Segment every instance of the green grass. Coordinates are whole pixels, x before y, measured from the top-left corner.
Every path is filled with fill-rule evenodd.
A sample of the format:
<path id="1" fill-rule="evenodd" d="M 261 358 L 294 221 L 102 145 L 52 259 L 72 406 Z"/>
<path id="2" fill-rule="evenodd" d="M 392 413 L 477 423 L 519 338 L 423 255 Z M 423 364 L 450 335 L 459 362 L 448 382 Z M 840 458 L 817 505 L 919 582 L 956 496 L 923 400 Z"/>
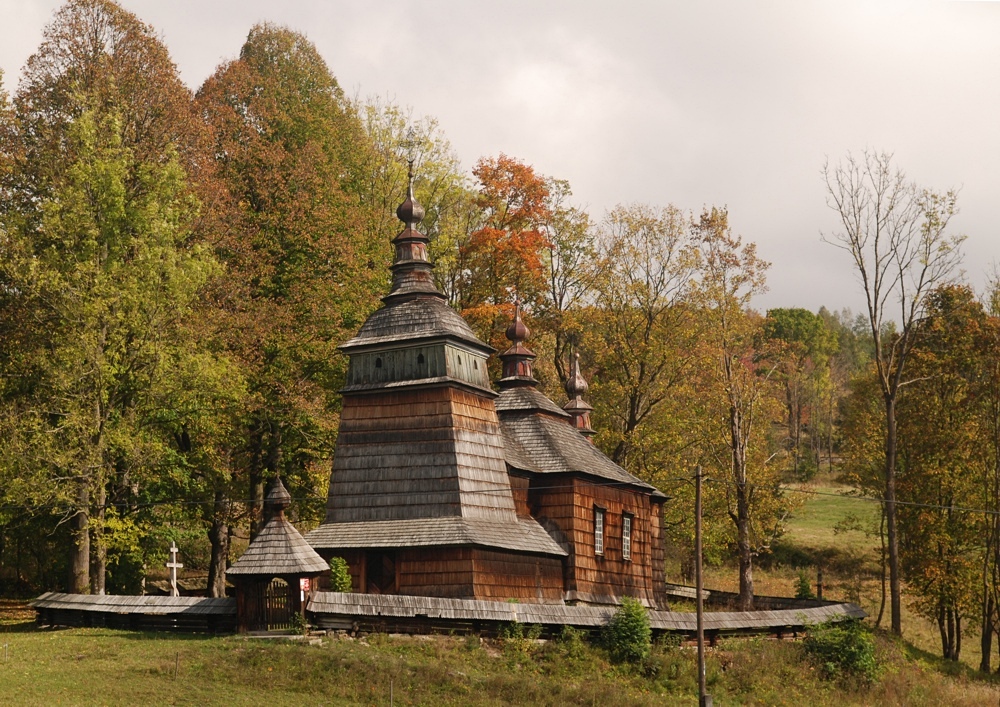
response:
<path id="1" fill-rule="evenodd" d="M 798 546 L 820 552 L 843 553 L 845 549 L 863 551 L 873 550 L 878 539 L 871 534 L 877 531 L 879 512 L 878 504 L 851 494 L 851 488 L 838 485 L 811 485 L 799 484 L 792 487 L 802 493 L 789 492 L 792 497 L 799 497 L 805 503 L 793 513 L 788 522 L 786 537 Z"/>
<path id="2" fill-rule="evenodd" d="M 612 665 L 603 650 L 583 644 L 516 642 L 506 644 L 461 637 L 402 637 L 374 635 L 360 641 L 325 637 L 320 645 L 277 643 L 243 638 L 134 633 L 101 629 L 35 630 L 32 612 L 15 603 L 0 601 L 0 703 L 7 705 L 131 705 L 136 704 L 225 705 L 388 705 L 391 684 L 394 705 L 612 704 L 616 705 L 697 704 L 695 652 L 690 648 L 655 647 L 651 658 L 639 669 Z M 1000 688 L 993 677 L 982 677 L 969 668 L 978 664 L 978 641 L 970 631 L 964 637 L 963 665 L 940 660 L 935 625 L 905 610 L 903 642 L 877 633 L 878 657 L 885 670 L 872 687 L 825 681 L 821 670 L 808 660 L 800 643 L 757 639 L 733 639 L 708 652 L 708 682 L 717 705 L 979 705 L 1000 703 Z M 821 557 L 825 563 L 826 597 L 858 601 L 871 613 L 877 608 L 877 538 L 860 530 L 834 531 L 851 514 L 873 525 L 878 507 L 850 496 L 803 495 L 804 503 L 796 511 L 772 558 L 755 571 L 756 593 L 791 596 L 801 566 Z M 735 591 L 737 575 L 732 567 L 709 568 L 706 585 Z M 844 488 L 827 482 L 810 488 L 836 491 Z M 3 644 L 9 659 L 3 663 Z"/>
<path id="3" fill-rule="evenodd" d="M 8 644 L 9 660 L 0 664 L 0 703 L 14 705 L 131 705 L 144 703 L 182 705 L 388 705 L 390 683 L 396 705 L 496 705 L 519 704 L 558 705 L 694 705 L 697 701 L 695 652 L 690 648 L 657 646 L 642 667 L 613 666 L 602 650 L 578 642 L 516 643 L 508 645 L 461 637 L 404 637 L 375 635 L 363 640 L 324 639 L 321 644 L 275 643 L 236 637 L 210 637 L 133 633 L 100 629 L 35 630 L 29 623 L 7 623 L 0 642 Z M 754 639 L 730 639 L 708 653 L 708 687 L 718 705 L 968 705 L 997 704 L 1000 688 L 991 682 L 973 680 L 965 673 L 943 674 L 931 656 L 907 654 L 908 648 L 879 635 L 877 641 L 886 676 L 872 688 L 826 680 L 817 666 L 807 659 L 801 643 Z"/>

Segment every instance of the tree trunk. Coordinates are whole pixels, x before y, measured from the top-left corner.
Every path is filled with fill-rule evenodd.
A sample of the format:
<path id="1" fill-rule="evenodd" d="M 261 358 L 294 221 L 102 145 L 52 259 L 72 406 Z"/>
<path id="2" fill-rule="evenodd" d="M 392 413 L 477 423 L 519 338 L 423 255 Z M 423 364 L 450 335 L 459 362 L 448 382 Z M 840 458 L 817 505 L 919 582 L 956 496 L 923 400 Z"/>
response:
<path id="1" fill-rule="evenodd" d="M 988 675 L 991 671 L 991 665 L 992 643 L 994 628 L 993 616 L 994 610 L 993 598 L 987 593 L 984 598 L 983 611 L 981 629 L 981 659 L 979 670 Z"/>
<path id="2" fill-rule="evenodd" d="M 90 591 L 90 552 L 89 513 L 90 499 L 88 479 L 84 478 L 79 483 L 76 502 L 76 511 L 71 520 L 71 543 L 69 593 L 85 594 Z"/>
<path id="3" fill-rule="evenodd" d="M 738 544 L 740 585 L 738 603 L 738 611 L 752 611 L 754 598 L 752 554 L 749 527 L 749 515 L 745 497 L 745 491 L 741 492 L 738 488 L 737 492 L 738 504 Z"/>
<path id="4" fill-rule="evenodd" d="M 834 396 L 832 392 L 830 398 L 827 435 L 828 457 L 828 470 L 832 475 L 833 469 L 833 436 L 834 414 Z"/>
<path id="5" fill-rule="evenodd" d="M 886 420 L 885 501 L 889 579 L 891 622 L 891 632 L 901 636 L 901 582 L 899 560 L 899 548 L 897 530 L 896 505 L 896 483 L 895 470 L 897 433 L 895 411 L 895 396 L 885 396 Z"/>
<path id="6" fill-rule="evenodd" d="M 736 506 L 735 522 L 737 529 L 737 537 L 740 587 L 737 607 L 741 611 L 753 611 L 754 590 L 753 585 L 753 556 L 750 533 L 750 510 L 748 492 L 746 462 L 746 450 L 741 413 L 736 405 L 731 404 L 729 412 L 732 477 L 735 486 Z"/>
<path id="7" fill-rule="evenodd" d="M 226 593 L 226 574 L 229 546 L 228 507 L 230 503 L 224 490 L 216 490 L 215 495 L 210 529 L 208 533 L 211 546 L 211 554 L 208 581 L 208 592 L 210 597 L 224 597 Z"/>
<path id="8" fill-rule="evenodd" d="M 954 661 L 959 663 L 962 644 L 962 634 L 961 615 L 958 608 L 955 608 L 954 613 L 955 636 L 954 647 Z"/>
<path id="9" fill-rule="evenodd" d="M 256 537 L 262 523 L 264 491 L 263 468 L 263 434 L 259 423 L 251 433 L 252 441 L 250 467 L 248 477 L 248 495 L 250 504 L 248 511 L 250 521 L 249 528 L 251 541 Z"/>
<path id="10" fill-rule="evenodd" d="M 886 573 L 887 566 L 886 557 L 885 526 L 885 511 L 883 505 L 880 521 L 879 535 L 880 543 L 880 604 L 878 614 L 875 623 L 876 627 L 880 627 L 884 616 L 884 612 L 886 604 L 887 592 L 886 582 L 887 578 Z"/>
<path id="11" fill-rule="evenodd" d="M 102 482 L 97 489 L 96 508 L 92 515 L 93 521 L 90 526 L 92 554 L 91 575 L 91 593 L 95 595 L 105 595 L 106 589 L 107 548 L 104 536 L 106 509 L 106 490 Z"/>

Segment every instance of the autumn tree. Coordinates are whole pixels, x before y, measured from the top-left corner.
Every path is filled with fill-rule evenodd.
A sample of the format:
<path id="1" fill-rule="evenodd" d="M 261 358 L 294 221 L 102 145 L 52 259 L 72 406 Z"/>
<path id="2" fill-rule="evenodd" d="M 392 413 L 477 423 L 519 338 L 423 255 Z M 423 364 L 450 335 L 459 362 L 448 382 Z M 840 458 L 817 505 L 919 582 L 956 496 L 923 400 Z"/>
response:
<path id="1" fill-rule="evenodd" d="M 572 349 L 581 343 L 583 335 L 582 310 L 588 303 L 591 292 L 593 267 L 597 260 L 596 238 L 591 220 L 586 211 L 569 203 L 572 193 L 569 183 L 563 180 L 548 179 L 550 210 L 543 228 L 548 244 L 543 260 L 546 277 L 546 291 L 538 305 L 536 319 L 542 332 L 552 336 L 552 362 L 560 387 L 564 386 L 570 374 Z"/>
<path id="2" fill-rule="evenodd" d="M 598 229 L 596 262 L 589 280 L 594 308 L 587 327 L 590 335 L 589 352 L 598 370 L 593 397 L 601 423 L 598 440 L 616 462 L 635 472 L 649 474 L 664 464 L 664 453 L 672 457 L 683 443 L 683 431 L 673 424 L 647 424 L 659 409 L 679 401 L 676 390 L 686 384 L 694 359 L 695 321 L 689 299 L 691 282 L 699 263 L 687 216 L 674 206 L 656 209 L 647 205 L 616 206 Z M 650 449 L 636 455 L 643 445 L 656 444 L 661 451 L 650 455 Z"/>
<path id="3" fill-rule="evenodd" d="M 489 342 L 502 346 L 502 333 L 506 327 L 511 302 L 515 296 L 533 310 L 545 292 L 546 283 L 543 259 L 548 244 L 543 228 L 551 213 L 549 202 L 550 192 L 546 179 L 525 163 L 502 154 L 496 158 L 481 158 L 473 170 L 477 188 L 476 205 L 479 211 L 478 224 L 458 252 L 460 276 L 458 305 L 461 311 Z"/>
<path id="4" fill-rule="evenodd" d="M 976 604 L 982 540 L 988 529 L 983 516 L 970 514 L 964 509 L 982 507 L 984 499 L 980 494 L 984 469 L 994 466 L 981 427 L 979 384 L 982 378 L 983 353 L 989 350 L 984 338 L 988 335 L 986 314 L 968 287 L 943 286 L 928 294 L 924 318 L 919 322 L 910 354 L 909 369 L 914 381 L 897 408 L 900 430 L 898 497 L 915 505 L 901 505 L 898 516 L 902 568 L 918 612 L 939 626 L 943 658 L 958 661 L 961 649 L 963 620 L 968 619 Z"/>
<path id="5" fill-rule="evenodd" d="M 748 309 L 753 295 L 763 292 L 768 264 L 757 256 L 755 246 L 732 234 L 726 210 L 714 208 L 704 211 L 693 227 L 703 260 L 696 298 L 706 323 L 701 336 L 706 375 L 702 394 L 710 411 L 706 433 L 708 454 L 725 487 L 728 514 L 734 526 L 739 573 L 739 610 L 753 609 L 753 562 L 756 555 L 768 547 L 770 540 L 778 534 L 785 507 L 768 434 L 779 413 L 772 377 L 775 367 L 773 357 L 761 349 L 763 318 Z"/>
<path id="6" fill-rule="evenodd" d="M 3 180 L 2 218 L 13 235 L 5 261 L 9 278 L 24 278 L 31 263 L 44 263 L 73 281 L 72 258 L 83 257 L 78 269 L 96 267 L 84 245 L 86 233 L 69 233 L 64 243 L 55 238 L 58 229 L 96 229 L 103 247 L 135 241 L 134 251 L 123 254 L 110 249 L 100 260 L 113 271 L 148 246 L 156 252 L 188 251 L 197 227 L 191 177 L 207 163 L 200 151 L 202 127 L 191 109 L 190 97 L 166 51 L 151 28 L 108 0 L 75 0 L 62 7 L 45 30 L 42 46 L 26 63 L 2 146 L 12 165 Z M 89 582 L 95 591 L 103 591 L 106 562 L 103 516 L 112 475 L 77 472 L 72 472 L 78 483 L 70 524 L 74 529 L 71 585 L 81 591 Z M 37 336 L 23 351 L 38 351 L 35 346 L 83 326 L 84 315 L 79 311 L 63 320 L 68 299 L 30 300 L 30 292 L 38 293 L 39 281 L 4 291 L 5 296 L 19 300 L 8 312 L 23 306 L 42 307 L 31 314 Z M 115 420 L 128 417 L 133 398 L 110 398 L 126 407 L 102 412 Z M 110 294 L 93 289 L 78 295 L 77 303 L 109 302 Z M 90 451 L 104 466 L 86 465 L 90 469 L 110 469 L 108 456 L 94 452 L 104 444 L 96 437 Z M 148 244 L 139 228 L 159 229 Z M 115 316 L 126 316 L 124 306 L 108 305 Z M 90 535 L 94 536 L 93 574 L 90 570 Z M 43 259 L 37 250 L 43 242 L 52 248 Z M 86 362 L 97 372 L 102 364 L 92 359 Z M 108 271 L 108 284 L 122 273 Z M 89 381 L 98 386 L 113 384 L 106 380 Z M 128 343 L 140 350 L 143 340 Z M 26 353 L 19 362 L 27 363 L 32 357 Z M 31 395 L 23 386 L 16 395 Z M 56 263 L 57 254 L 71 261 Z M 128 467 L 119 459 L 114 468 Z"/>
<path id="7" fill-rule="evenodd" d="M 372 147 L 353 108 L 316 49 L 302 34 L 268 24 L 253 27 L 237 59 L 221 65 L 200 89 L 195 102 L 212 129 L 217 166 L 227 202 L 226 228 L 212 242 L 229 275 L 213 291 L 215 327 L 225 333 L 225 346 L 239 362 L 250 396 L 242 414 L 241 431 L 235 438 L 246 440 L 231 456 L 234 470 L 252 502 L 252 530 L 259 526 L 266 476 L 280 473 L 290 481 L 293 490 L 314 499 L 323 496 L 337 422 L 337 395 L 346 365 L 335 349 L 377 305 L 377 295 L 384 290 L 390 246 L 369 222 L 370 209 L 383 206 L 364 202 L 373 193 L 365 181 L 364 166 L 370 165 Z M 319 501 L 300 504 L 300 511 L 315 516 L 320 512 Z"/>
<path id="8" fill-rule="evenodd" d="M 769 309 L 764 322 L 764 336 L 770 341 L 780 345 L 776 354 L 777 366 L 775 370 L 776 378 L 783 384 L 785 395 L 786 421 L 788 432 L 788 445 L 792 453 L 792 472 L 798 476 L 800 470 L 803 426 L 806 421 L 812 419 L 813 405 L 829 382 L 828 362 L 838 343 L 833 332 L 827 329 L 824 321 L 820 316 L 801 308 Z M 818 449 L 818 435 L 814 432 L 817 426 L 813 424 L 809 435 L 812 449 Z M 818 468 L 818 459 L 810 459 L 810 468 Z"/>
<path id="9" fill-rule="evenodd" d="M 923 317 L 926 298 L 935 287 L 947 281 L 960 260 L 961 237 L 947 234 L 947 226 L 956 211 L 957 194 L 953 191 L 939 193 L 918 187 L 893 166 L 891 154 L 865 151 L 859 159 L 849 154 L 837 167 L 826 164 L 823 171 L 830 207 L 837 213 L 841 228 L 824 238 L 849 254 L 865 294 L 869 327 L 874 344 L 874 362 L 884 408 L 884 498 L 890 583 L 891 631 L 901 634 L 901 579 L 897 525 L 896 484 L 898 438 L 896 412 L 900 393 L 909 383 L 906 366 L 919 320 Z M 895 318 L 899 333 L 886 336 L 886 325 Z"/>
<path id="10" fill-rule="evenodd" d="M 73 532 L 70 591 L 104 593 L 107 559 L 106 521 L 109 487 L 130 486 L 149 471 L 157 444 L 147 423 L 149 395 L 163 377 L 166 361 L 177 342 L 177 333 L 198 291 L 211 273 L 212 261 L 203 250 L 184 248 L 192 203 L 185 194 L 184 174 L 175 158 L 161 164 L 137 164 L 133 152 L 122 145 L 122 126 L 114 113 L 86 110 L 69 127 L 66 146 L 73 157 L 40 203 L 41 216 L 37 229 L 20 220 L 9 232 L 3 262 L 4 297 L 16 299 L 43 328 L 7 373 L 22 378 L 20 387 L 9 389 L 5 460 L 19 483 L 48 486 L 53 495 L 47 500 L 65 506 Z"/>
<path id="11" fill-rule="evenodd" d="M 993 637 L 1000 629 L 1000 518 L 1000 295 L 1000 282 L 995 274 L 988 285 L 984 308 L 987 314 L 977 350 L 979 369 L 979 377 L 974 390 L 978 399 L 976 407 L 978 418 L 980 466 L 980 496 L 983 508 L 988 509 L 984 522 L 983 542 L 979 583 L 981 657 L 980 670 L 990 674 Z"/>

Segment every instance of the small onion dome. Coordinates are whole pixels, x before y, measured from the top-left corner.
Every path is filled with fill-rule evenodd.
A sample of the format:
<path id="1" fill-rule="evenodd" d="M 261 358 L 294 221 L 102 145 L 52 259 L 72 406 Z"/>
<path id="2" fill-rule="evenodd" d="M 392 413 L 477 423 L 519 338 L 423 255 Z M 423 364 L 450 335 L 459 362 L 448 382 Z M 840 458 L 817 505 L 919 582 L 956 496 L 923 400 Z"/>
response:
<path id="1" fill-rule="evenodd" d="M 532 363 L 536 354 L 523 345 L 523 341 L 530 335 L 530 331 L 521 319 L 520 301 L 515 299 L 515 307 L 514 318 L 505 335 L 512 343 L 511 347 L 500 355 L 502 366 L 502 377 L 499 383 L 502 388 L 527 385 L 534 386 L 537 381 L 533 378 Z"/>
<path id="2" fill-rule="evenodd" d="M 526 340 L 530 335 L 530 331 L 521 319 L 520 308 L 520 301 L 516 299 L 514 318 L 512 322 L 505 333 L 507 339 L 516 345 Z"/>
<path id="3" fill-rule="evenodd" d="M 574 353 L 572 372 L 568 379 L 565 387 L 570 399 L 562 409 L 570 415 L 570 424 L 582 434 L 591 438 L 595 433 L 591 426 L 590 415 L 593 408 L 581 398 L 590 388 L 580 372 L 578 353 Z"/>
<path id="4" fill-rule="evenodd" d="M 407 198 L 397 207 L 396 213 L 398 218 L 409 228 L 415 230 L 425 215 L 425 210 L 414 197 L 413 188 L 413 162 L 410 160 L 408 172 Z"/>
<path id="5" fill-rule="evenodd" d="M 272 513 L 280 513 L 287 509 L 291 502 L 291 496 L 281 481 L 280 477 L 276 477 L 266 497 L 265 501 Z"/>
<path id="6" fill-rule="evenodd" d="M 573 355 L 573 363 L 572 372 L 565 385 L 565 389 L 570 399 L 579 399 L 589 391 L 589 385 L 580 373 L 579 360 L 580 356 L 578 352 Z"/>

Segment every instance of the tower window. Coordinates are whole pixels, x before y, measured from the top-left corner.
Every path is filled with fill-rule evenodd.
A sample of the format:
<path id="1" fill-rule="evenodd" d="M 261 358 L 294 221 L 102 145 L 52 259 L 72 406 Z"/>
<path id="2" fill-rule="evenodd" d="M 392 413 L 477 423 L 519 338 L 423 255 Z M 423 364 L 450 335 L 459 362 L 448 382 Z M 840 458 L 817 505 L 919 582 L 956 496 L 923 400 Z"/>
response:
<path id="1" fill-rule="evenodd" d="M 631 541 L 633 518 L 632 514 L 624 513 L 622 519 L 622 558 L 625 560 L 631 560 Z"/>
<path id="2" fill-rule="evenodd" d="M 375 363 L 375 367 L 378 368 L 382 368 L 382 359 L 380 358 L 376 358 Z"/>
<path id="3" fill-rule="evenodd" d="M 478 361 L 475 361 L 474 359 L 474 369 L 477 370 L 478 370 Z"/>
<path id="4" fill-rule="evenodd" d="M 421 352 L 419 355 L 418 353 L 417 363 L 419 364 L 423 364 L 425 363 L 425 359 L 423 354 Z"/>
<path id="5" fill-rule="evenodd" d="M 604 509 L 594 507 L 594 539 L 595 555 L 604 555 L 604 525 L 605 513 Z"/>

